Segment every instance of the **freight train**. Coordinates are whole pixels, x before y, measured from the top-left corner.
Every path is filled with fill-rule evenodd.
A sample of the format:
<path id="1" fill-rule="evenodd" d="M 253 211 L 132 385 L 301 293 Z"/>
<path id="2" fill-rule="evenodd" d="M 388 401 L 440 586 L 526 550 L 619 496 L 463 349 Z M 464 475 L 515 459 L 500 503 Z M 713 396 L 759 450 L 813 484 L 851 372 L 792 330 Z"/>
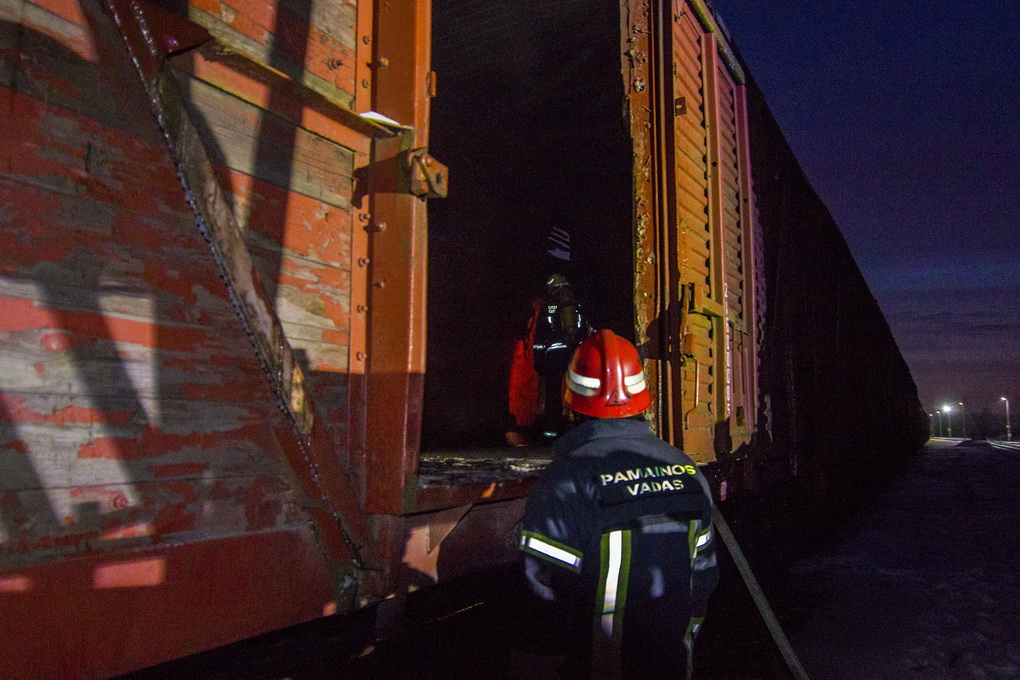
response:
<path id="1" fill-rule="evenodd" d="M 653 391 L 652 426 L 703 465 L 722 501 L 793 489 L 798 502 L 815 506 L 857 493 L 871 471 L 896 465 L 926 438 L 927 426 L 910 374 L 842 237 L 798 165 L 722 23 L 701 0 L 537 1 L 361 0 L 0 0 L 0 357 L 0 676 L 7 678 L 108 677 L 313 619 L 348 612 L 515 559 L 515 530 L 530 482 L 549 458 L 539 428 L 532 330 L 544 283 L 554 273 L 568 279 L 594 325 L 626 335 L 640 347 Z"/>

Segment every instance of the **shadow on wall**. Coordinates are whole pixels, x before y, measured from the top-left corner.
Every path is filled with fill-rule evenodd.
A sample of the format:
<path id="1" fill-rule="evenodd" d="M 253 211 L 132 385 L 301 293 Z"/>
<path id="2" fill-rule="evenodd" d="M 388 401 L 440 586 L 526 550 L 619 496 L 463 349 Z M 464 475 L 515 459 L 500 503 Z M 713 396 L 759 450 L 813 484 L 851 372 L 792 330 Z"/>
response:
<path id="1" fill-rule="evenodd" d="M 0 383 L 0 596 L 7 624 L 21 626 L 4 637 L 23 641 L 25 654 L 4 655 L 0 676 L 17 676 L 5 663 L 40 663 L 54 677 L 119 671 L 228 640 L 221 631 L 260 631 L 268 622 L 250 607 L 256 583 L 276 583 L 313 616 L 324 612 L 309 592 L 328 592 L 328 575 L 315 573 L 316 583 L 290 585 L 292 575 L 322 562 L 301 534 L 266 531 L 299 525 L 302 514 L 279 453 L 280 441 L 293 435 L 277 408 L 250 344 L 246 341 L 208 247 L 197 228 L 136 73 L 108 13 L 98 0 L 81 0 L 82 26 L 54 16 L 62 37 L 59 41 L 30 25 L 0 21 L 0 98 L 19 130 L 0 141 L 0 308 L 0 356 L 5 357 Z M 288 164 L 292 148 L 276 139 L 258 145 L 256 163 Z M 110 637 L 112 647 L 123 645 L 117 667 L 99 667 L 91 636 Z M 262 273 L 274 285 L 281 275 L 280 249 L 267 248 Z M 280 225 L 272 234 L 279 241 L 287 206 L 280 205 L 261 222 Z M 183 571 L 197 561 L 210 568 L 200 584 Z M 120 638 L 124 621 L 135 621 L 143 630 L 129 642 Z M 155 615 L 171 602 L 181 609 L 168 619 Z M 190 620 L 186 630 L 164 628 L 179 620 Z M 210 604 L 217 604 L 217 621 L 208 618 Z M 188 556 L 167 546 L 187 546 Z M 311 12 L 311 3 L 299 3 L 301 12 Z M 269 565 L 264 556 L 285 556 Z"/>

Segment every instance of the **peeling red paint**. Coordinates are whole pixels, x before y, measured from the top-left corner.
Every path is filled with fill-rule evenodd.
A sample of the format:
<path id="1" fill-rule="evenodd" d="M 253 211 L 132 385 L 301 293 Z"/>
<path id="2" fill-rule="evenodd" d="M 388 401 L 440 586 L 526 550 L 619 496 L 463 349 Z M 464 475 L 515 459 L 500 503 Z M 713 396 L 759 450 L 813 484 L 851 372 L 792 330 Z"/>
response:
<path id="1" fill-rule="evenodd" d="M 290 192 L 246 174 L 216 165 L 214 170 L 222 186 L 233 193 L 240 217 L 247 217 L 246 227 L 275 243 L 282 243 L 282 247 L 299 256 L 345 269 L 350 268 L 350 237 L 351 215 L 342 209 L 294 192 Z M 279 206 L 286 206 L 286 212 L 281 216 Z"/>
<path id="2" fill-rule="evenodd" d="M 161 506 L 156 516 L 152 521 L 153 533 L 164 536 L 170 534 L 192 530 L 197 527 L 197 515 L 189 511 L 189 504 L 181 503 L 179 504 L 166 504 Z"/>
<path id="3" fill-rule="evenodd" d="M 348 371 L 348 367 L 346 365 L 340 366 L 336 366 L 326 363 L 320 363 L 315 366 L 315 371 L 321 371 L 341 373 L 345 373 Z M 316 393 L 320 394 L 325 392 L 316 391 Z"/>
<path id="4" fill-rule="evenodd" d="M 325 330 L 323 333 L 323 341 L 339 345 L 348 346 L 350 341 L 350 334 L 346 332 Z M 344 369 L 346 372 L 346 367 Z"/>
<path id="5" fill-rule="evenodd" d="M 243 441 L 259 441 L 266 434 L 261 424 L 251 424 L 224 431 L 206 434 L 194 432 L 183 435 L 164 432 L 150 425 L 145 426 L 133 437 L 98 437 L 80 446 L 76 452 L 79 459 L 99 458 L 121 460 L 133 460 L 159 457 L 190 447 L 208 449 Z"/>
<path id="6" fill-rule="evenodd" d="M 143 522 L 122 526 L 118 526 L 101 532 L 99 536 L 99 540 L 118 540 L 143 537 L 153 535 L 153 531 L 152 527 L 149 523 Z"/>
<path id="7" fill-rule="evenodd" d="M 343 358 L 350 340 L 351 212 L 220 168 L 221 184 L 233 191 L 239 215 L 249 215 L 250 247 L 275 265 L 276 282 L 299 319 L 284 328 L 288 334 L 309 310 L 321 318 L 321 329 L 299 328 L 309 347 L 308 394 L 321 395 L 314 470 L 280 411 L 181 188 L 177 172 L 139 86 L 122 42 L 102 4 L 65 0 L 13 0 L 21 22 L 17 71 L 20 92 L 0 86 L 0 105 L 19 133 L 0 137 L 0 269 L 13 283 L 0 297 L 0 341 L 23 357 L 17 389 L 3 394 L 5 417 L 29 426 L 2 451 L 34 454 L 30 460 L 4 458 L 23 487 L 0 494 L 5 522 L 4 552 L 13 550 L 41 563 L 30 574 L 41 604 L 53 606 L 46 619 L 17 615 L 65 646 L 95 619 L 110 641 L 59 661 L 50 675 L 110 675 L 229 641 L 222 636 L 249 634 L 319 615 L 332 594 L 325 563 L 347 568 L 352 556 L 336 537 L 312 537 L 308 525 L 335 526 L 338 510 L 344 522 L 365 523 L 338 463 L 347 444 L 347 383 Z M 353 6 L 340 0 L 315 3 L 316 16 L 341 16 L 326 32 L 312 29 L 312 45 L 298 44 L 310 33 L 285 4 L 280 18 L 261 16 L 276 36 L 253 20 L 260 11 L 277 7 L 275 0 L 195 0 L 194 4 L 218 16 L 226 7 L 238 11 L 235 24 L 294 54 L 302 50 L 312 71 L 352 92 L 353 78 Z M 217 619 L 192 631 L 167 635 L 128 635 L 179 615 L 181 602 L 197 621 L 211 604 L 235 611 L 236 620 Z M 241 563 L 253 577 L 197 599 L 190 592 L 212 572 L 235 574 Z M 329 200 L 342 205 L 351 198 L 350 168 L 330 165 Z M 48 658 L 18 652 L 18 671 L 6 674 L 8 658 L 0 659 L 0 676 L 18 677 L 46 666 Z M 153 548 L 139 573 L 117 572 L 124 553 Z M 124 110 L 124 120 L 110 121 L 111 110 L 95 103 L 95 82 Z M 299 575 L 286 605 L 265 603 L 288 580 L 280 575 Z M 33 34 L 42 20 L 71 34 L 51 40 Z M 236 533 L 242 535 L 225 558 L 208 547 Z M 364 154 L 372 144 L 366 132 L 346 129 L 344 139 L 357 139 Z M 125 586 L 152 588 L 153 595 L 96 591 Z M 323 506 L 310 512 L 300 498 L 317 491 Z M 86 64 L 60 46 L 95 59 Z M 314 603 L 297 615 L 294 601 Z M 334 143 L 331 158 L 349 156 Z M 44 58 L 29 51 L 56 47 Z M 152 612 L 163 606 L 172 616 Z"/>
<path id="8" fill-rule="evenodd" d="M 221 480 L 217 480 L 210 489 L 208 496 L 211 500 L 224 500 L 230 497 L 230 491 L 226 484 Z"/>
<path id="9" fill-rule="evenodd" d="M 65 351 L 72 348 L 75 344 L 88 344 L 88 341 L 80 338 L 77 343 L 69 335 L 65 330 L 64 332 L 50 333 L 43 336 L 40 340 L 40 345 L 48 351 Z"/>
<path id="10" fill-rule="evenodd" d="M 355 61 L 353 52 L 334 33 L 346 34 L 353 43 L 355 14 L 352 7 L 349 15 L 352 25 L 311 26 L 300 18 L 284 3 L 280 9 L 275 0 L 251 0 L 228 2 L 224 1 L 220 4 L 233 10 L 227 22 L 227 15 L 220 6 L 212 7 L 208 0 L 192 0 L 192 6 L 198 7 L 220 19 L 228 26 L 244 36 L 263 46 L 273 44 L 283 57 L 296 61 L 303 56 L 298 64 L 351 96 L 355 90 Z M 333 0 L 330 4 L 340 7 L 347 5 L 341 0 Z"/>
<path id="11" fill-rule="evenodd" d="M 33 0 L 33 4 L 40 7 L 72 24 L 85 29 L 88 24 L 78 0 Z M 82 33 L 82 39 L 77 39 L 77 36 L 68 35 L 53 31 L 45 22 L 32 27 L 45 33 L 76 51 L 82 57 L 88 59 L 95 59 L 96 50 L 93 38 L 87 31 Z M 27 19 L 22 20 L 28 23 Z"/>
<path id="12" fill-rule="evenodd" d="M 4 447 L 5 452 L 12 453 L 18 453 L 25 454 L 29 453 L 29 449 L 26 443 L 18 438 L 5 444 Z"/>
<path id="13" fill-rule="evenodd" d="M 58 425 L 104 423 L 112 425 L 126 425 L 134 416 L 136 411 L 107 411 L 70 405 L 56 409 L 49 413 L 40 413 L 29 408 L 25 405 L 29 398 L 8 396 L 4 404 L 15 422 L 27 422 L 50 423 Z"/>
<path id="14" fill-rule="evenodd" d="M 150 468 L 153 474 L 157 477 L 169 477 L 199 475 L 210 468 L 210 463 L 191 462 L 193 463 L 180 463 L 161 465 L 154 465 Z"/>

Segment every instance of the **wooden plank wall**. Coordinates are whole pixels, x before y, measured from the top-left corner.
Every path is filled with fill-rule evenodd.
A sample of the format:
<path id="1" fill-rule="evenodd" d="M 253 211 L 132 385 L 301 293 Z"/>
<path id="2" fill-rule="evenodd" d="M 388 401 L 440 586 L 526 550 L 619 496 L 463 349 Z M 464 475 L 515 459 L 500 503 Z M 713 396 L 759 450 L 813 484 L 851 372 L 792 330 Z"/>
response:
<path id="1" fill-rule="evenodd" d="M 307 384 L 341 460 L 350 465 L 347 424 L 352 274 L 351 250 L 353 177 L 357 153 L 365 165 L 369 142 L 334 124 L 309 125 L 303 103 L 279 87 L 262 94 L 258 83 L 251 83 L 208 49 L 176 60 L 181 86 L 223 186 L 232 198 L 238 224 L 246 231 L 249 248 L 276 304 L 276 311 L 306 375 Z M 355 105 L 356 5 L 345 0 L 303 0 L 285 3 L 274 0 L 234 0 L 226 2 L 189 1 L 188 17 L 208 30 L 221 44 L 277 72 L 348 109 Z"/>
<path id="2" fill-rule="evenodd" d="M 314 91 L 348 108 L 353 108 L 356 93 L 355 66 L 357 23 L 357 3 L 346 0 L 291 0 L 287 2 L 272 0 L 190 0 L 188 13 L 190 19 L 207 29 L 218 41 L 257 62 L 268 65 Z"/>
<path id="3" fill-rule="evenodd" d="M 0 492 L 0 633 L 16 653 L 0 655 L 1 677 L 103 677 L 312 618 L 337 607 L 301 496 L 281 458 L 295 436 L 278 407 L 195 220 L 119 35 L 97 0 L 0 0 L 0 105 L 9 134 L 0 136 Z M 250 245 L 275 298 L 290 342 L 304 354 L 310 385 L 341 457 L 345 453 L 351 275 L 351 187 L 356 150 L 336 142 L 348 133 L 313 132 L 294 123 L 302 107 L 272 98 L 261 107 L 228 92 L 229 83 L 184 72 L 181 77 Z M 194 3 L 207 25 L 257 58 L 272 45 L 276 70 L 297 69 L 300 81 L 343 104 L 352 101 L 354 6 L 344 2 L 288 3 L 273 34 L 265 3 Z M 304 10 L 319 29 L 302 59 L 308 28 L 299 21 Z M 268 114 L 272 107 L 294 115 Z"/>
<path id="4" fill-rule="evenodd" d="M 278 115 L 244 100 L 191 74 L 179 73 L 179 80 L 223 187 L 227 191 L 257 267 L 274 300 L 288 340 L 297 353 L 310 390 L 339 455 L 346 460 L 348 386 L 351 271 L 351 198 L 355 152 Z M 301 109 L 301 105 L 274 92 L 275 104 L 287 110 Z M 220 71 L 196 71 L 217 82 Z"/>

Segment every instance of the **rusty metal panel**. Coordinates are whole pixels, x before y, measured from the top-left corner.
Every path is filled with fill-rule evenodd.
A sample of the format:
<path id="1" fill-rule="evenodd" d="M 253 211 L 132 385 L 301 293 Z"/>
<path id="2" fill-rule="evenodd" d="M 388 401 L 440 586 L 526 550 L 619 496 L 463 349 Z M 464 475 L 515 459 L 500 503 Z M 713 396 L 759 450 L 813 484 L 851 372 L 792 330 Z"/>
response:
<path id="1" fill-rule="evenodd" d="M 711 55 L 705 56 L 707 38 L 703 27 L 689 7 L 673 16 L 675 96 L 684 100 L 683 112 L 675 119 L 684 132 L 678 135 L 676 157 L 694 164 L 690 171 L 677 173 L 678 217 L 676 228 L 682 232 L 684 249 L 679 253 L 681 281 L 694 292 L 686 297 L 711 297 L 715 290 L 715 241 L 710 208 L 712 167 L 715 161 L 709 154 L 709 137 L 713 130 L 710 105 L 712 79 L 704 73 L 711 63 Z M 711 438 L 699 435 L 711 429 L 714 384 L 713 377 L 718 370 L 712 321 L 702 315 L 703 308 L 695 304 L 688 304 L 680 333 L 686 340 L 693 355 L 684 358 L 682 368 L 683 390 L 673 397 L 681 404 L 683 415 L 681 440 L 685 451 L 701 464 L 712 459 Z"/>
<path id="2" fill-rule="evenodd" d="M 755 270 L 751 250 L 753 238 L 751 227 L 753 196 L 750 190 L 750 176 L 745 104 L 741 86 L 737 85 L 728 69 L 720 64 L 718 78 L 720 93 L 718 114 L 720 121 L 720 165 L 724 208 L 722 218 L 725 223 L 726 257 L 726 357 L 728 401 L 726 412 L 730 440 L 726 447 L 732 449 L 749 442 L 756 421 L 755 388 L 756 370 L 755 359 L 755 319 L 754 302 Z"/>
<path id="3" fill-rule="evenodd" d="M 744 299 L 743 365 L 747 416 L 747 441 L 753 436 L 761 423 L 768 425 L 759 403 L 760 346 L 765 313 L 765 284 L 762 241 L 759 209 L 755 196 L 752 178 L 750 139 L 748 118 L 747 89 L 746 84 L 736 87 L 736 125 L 740 188 L 742 199 L 741 223 L 743 235 Z"/>
<path id="4" fill-rule="evenodd" d="M 741 176 L 747 138 L 741 133 L 736 86 L 744 77 L 724 40 L 719 39 L 711 16 L 698 0 L 675 4 L 624 4 L 631 30 L 623 66 L 625 81 L 649 83 L 650 93 L 637 100 L 632 91 L 630 114 L 632 136 L 635 140 L 635 181 L 652 168 L 645 199 L 635 187 L 638 243 L 656 251 L 643 259 L 661 263 L 656 278 L 638 276 L 636 299 L 656 310 L 652 314 L 664 336 L 659 347 L 659 432 L 679 444 L 701 464 L 714 460 L 717 451 L 727 451 L 744 440 L 753 425 L 747 404 L 755 377 L 746 370 L 754 352 L 744 317 L 748 298 L 746 288 L 753 275 L 745 250 L 750 231 L 744 220 L 746 187 Z M 635 15 L 648 22 L 648 68 L 635 60 L 638 32 L 633 29 Z M 658 231 L 642 230 L 642 200 L 661 206 L 655 216 Z M 720 426 L 735 412 L 738 405 L 740 424 L 730 435 L 720 437 Z M 655 150 L 638 164 L 642 143 L 652 144 Z M 653 114 L 643 119 L 633 112 L 637 101 Z M 668 403 L 668 419 L 662 410 Z"/>
<path id="5" fill-rule="evenodd" d="M 673 54 L 674 122 L 676 138 L 675 157 L 676 161 L 677 229 L 684 231 L 684 241 L 691 242 L 700 238 L 707 242 L 708 236 L 707 200 L 708 195 L 707 146 L 707 132 L 704 107 L 704 82 L 702 74 L 701 43 L 703 39 L 703 32 L 689 12 L 676 15 L 672 24 Z M 681 280 L 694 281 L 700 278 L 698 271 L 704 263 L 700 258 L 687 259 L 685 251 L 678 252 L 681 264 Z M 682 113 L 677 112 L 678 105 Z"/>
<path id="6" fill-rule="evenodd" d="M 621 30 L 622 78 L 625 97 L 625 115 L 633 145 L 634 249 L 635 288 L 634 293 L 635 321 L 635 336 L 638 344 L 647 348 L 645 366 L 646 376 L 656 395 L 649 414 L 656 430 L 667 439 L 671 438 L 668 412 L 669 374 L 668 365 L 662 360 L 665 332 L 655 325 L 670 296 L 667 271 L 664 266 L 665 232 L 657 195 L 660 156 L 657 152 L 654 131 L 661 118 L 655 109 L 649 86 L 655 72 L 656 54 L 651 32 L 652 19 L 649 4 L 636 0 L 621 2 Z"/>
<path id="7" fill-rule="evenodd" d="M 347 0 L 301 0 L 297 2 L 280 2 L 276 0 L 190 0 L 187 17 L 205 28 L 222 44 L 286 75 L 310 89 L 348 108 L 352 108 L 357 88 L 355 82 L 356 69 L 357 3 Z"/>
<path id="8" fill-rule="evenodd" d="M 376 71 L 371 108 L 408 128 L 398 137 L 375 140 L 372 165 L 365 170 L 368 192 L 366 227 L 371 229 L 367 244 L 369 254 L 365 268 L 369 284 L 366 297 L 367 351 L 365 386 L 365 439 L 366 505 L 371 512 L 397 514 L 414 505 L 415 474 L 419 452 L 425 362 L 427 233 L 425 199 L 396 190 L 397 172 L 407 152 L 428 146 L 431 2 L 401 0 L 381 3 L 375 7 L 376 36 L 373 45 L 374 62 L 388 65 Z"/>
<path id="9" fill-rule="evenodd" d="M 25 679 L 76 678 L 105 678 L 206 649 L 334 612 L 338 608 L 331 591 L 330 577 L 317 557 L 317 545 L 307 526 L 288 530 L 193 542 L 170 549 L 160 548 L 88 556 L 0 572 L 0 633 L 5 641 L 4 653 L 0 655 L 0 677 Z"/>

